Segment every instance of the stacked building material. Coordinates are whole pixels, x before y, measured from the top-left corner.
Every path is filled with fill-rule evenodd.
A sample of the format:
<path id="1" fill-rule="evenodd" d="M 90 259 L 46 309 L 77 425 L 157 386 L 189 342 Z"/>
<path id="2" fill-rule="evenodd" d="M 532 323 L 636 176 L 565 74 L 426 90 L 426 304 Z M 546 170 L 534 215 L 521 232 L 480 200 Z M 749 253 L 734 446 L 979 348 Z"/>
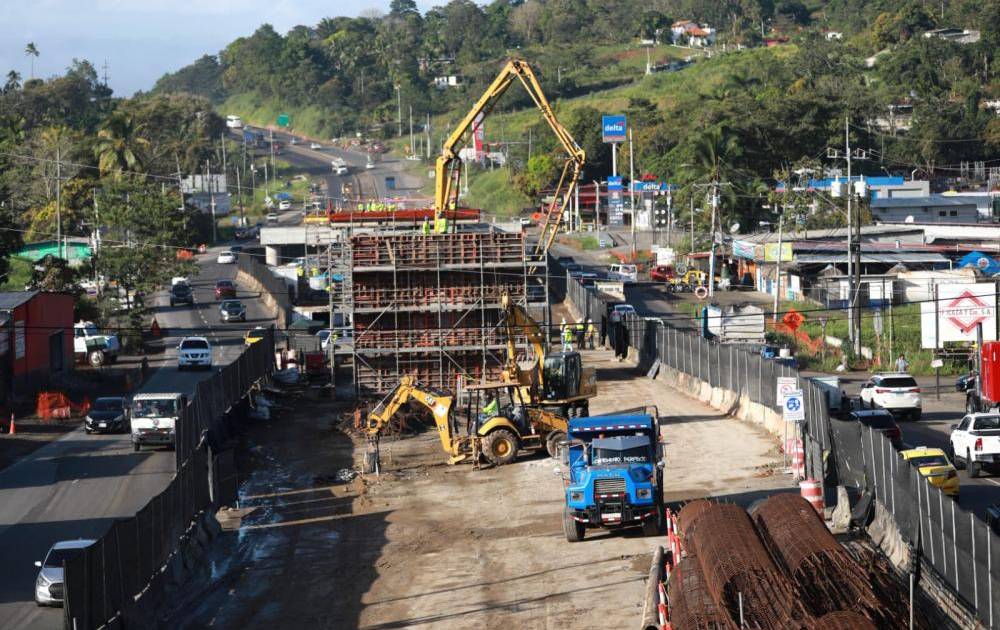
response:
<path id="1" fill-rule="evenodd" d="M 679 562 L 671 575 L 669 586 L 668 599 L 670 603 L 670 616 L 674 628 L 689 630 L 736 630 L 737 626 L 724 612 L 719 609 L 708 590 L 704 576 L 696 558 L 689 556 Z"/>
<path id="2" fill-rule="evenodd" d="M 396 233 L 389 232 L 354 235 L 350 240 L 349 297 L 342 309 L 350 315 L 354 330 L 352 350 L 355 388 L 359 395 L 380 395 L 390 390 L 404 373 L 415 377 L 421 384 L 455 391 L 459 381 L 473 383 L 498 379 L 505 357 L 505 338 L 501 325 L 501 296 L 507 292 L 515 302 L 525 303 L 527 291 L 527 269 L 523 234 L 489 230 L 448 234 Z"/>
<path id="3" fill-rule="evenodd" d="M 848 610 L 829 613 L 818 619 L 813 626 L 813 630 L 877 630 L 876 626 L 866 616 Z"/>
<path id="4" fill-rule="evenodd" d="M 731 620 L 744 619 L 746 627 L 780 630 L 809 627 L 814 621 L 802 605 L 794 584 L 779 570 L 762 544 L 748 514 L 739 506 L 728 504 L 713 504 L 694 518 L 683 531 L 685 544 L 699 561 L 710 594 L 719 607 L 726 612 Z"/>
<path id="5" fill-rule="evenodd" d="M 860 612 L 879 625 L 893 624 L 885 617 L 891 613 L 888 607 L 877 599 L 865 572 L 831 534 L 810 504 L 800 496 L 792 493 L 782 493 L 770 497 L 758 505 L 752 515 L 765 546 L 785 574 L 798 584 L 805 605 L 813 615 L 820 617 L 837 611 L 854 610 Z"/>

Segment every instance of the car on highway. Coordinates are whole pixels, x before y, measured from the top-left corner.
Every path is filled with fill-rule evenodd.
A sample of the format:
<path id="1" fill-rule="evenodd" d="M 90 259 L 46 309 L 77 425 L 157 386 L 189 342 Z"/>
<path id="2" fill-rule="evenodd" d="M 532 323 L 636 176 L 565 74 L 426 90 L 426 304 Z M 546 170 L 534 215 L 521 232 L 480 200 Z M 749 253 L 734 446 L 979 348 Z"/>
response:
<path id="1" fill-rule="evenodd" d="M 970 478 L 977 478 L 985 467 L 992 467 L 1000 464 L 1000 416 L 995 411 L 988 413 L 973 413 L 965 415 L 959 424 L 953 425 L 949 441 L 952 456 L 956 464 L 965 470 Z"/>
<path id="2" fill-rule="evenodd" d="M 676 275 L 674 268 L 670 265 L 659 265 L 650 270 L 650 277 L 652 281 L 661 282 L 670 282 Z"/>
<path id="3" fill-rule="evenodd" d="M 235 253 L 231 251 L 223 251 L 218 254 L 217 259 L 217 264 L 235 264 L 237 258 Z"/>
<path id="4" fill-rule="evenodd" d="M 955 382 L 955 390 L 961 393 L 965 393 L 976 386 L 976 382 L 977 372 L 973 371 L 972 372 L 958 377 Z"/>
<path id="5" fill-rule="evenodd" d="M 109 432 L 114 433 L 125 432 L 129 430 L 129 414 L 130 406 L 128 400 L 123 397 L 99 397 L 92 403 L 85 418 L 84 426 L 86 433 L 104 433 Z"/>
<path id="6" fill-rule="evenodd" d="M 614 311 L 619 313 L 623 315 L 629 314 L 636 315 L 636 310 L 633 305 L 629 304 L 616 304 L 613 308 Z"/>
<path id="7" fill-rule="evenodd" d="M 901 431 L 893 416 L 889 411 L 882 409 L 872 409 L 870 410 L 857 410 L 853 411 L 848 415 L 848 419 L 869 427 L 876 431 L 880 432 L 888 438 L 896 450 L 902 449 L 902 436 Z"/>
<path id="8" fill-rule="evenodd" d="M 269 212 L 266 216 L 266 220 L 268 224 L 277 224 L 279 220 L 279 215 L 275 212 Z"/>
<path id="9" fill-rule="evenodd" d="M 291 136 L 289 141 L 290 145 L 295 146 L 299 144 L 299 139 L 295 136 Z"/>
<path id="10" fill-rule="evenodd" d="M 96 541 L 89 539 L 77 539 L 56 542 L 47 552 L 44 559 L 33 564 L 39 569 L 35 585 L 35 601 L 40 606 L 57 606 L 62 605 L 64 598 L 64 574 L 63 569 L 64 561 L 69 560 Z"/>
<path id="11" fill-rule="evenodd" d="M 240 300 L 225 300 L 220 305 L 219 312 L 220 321 L 228 323 L 235 321 L 246 322 L 246 307 Z"/>
<path id="12" fill-rule="evenodd" d="M 530 217 L 521 217 L 519 220 L 519 224 L 523 227 L 529 227 L 533 225 L 534 223 Z"/>
<path id="13" fill-rule="evenodd" d="M 171 287 L 169 301 L 171 308 L 179 304 L 194 305 L 194 294 L 192 289 L 185 279 L 181 279 L 181 281 L 174 282 Z"/>
<path id="14" fill-rule="evenodd" d="M 286 211 L 291 210 L 292 204 L 290 200 L 281 200 L 278 207 L 280 211 Z"/>
<path id="15" fill-rule="evenodd" d="M 582 270 L 582 265 L 571 261 L 570 262 L 563 264 L 563 269 L 568 273 L 572 274 L 573 272 L 577 272 Z"/>
<path id="16" fill-rule="evenodd" d="M 914 378 L 910 375 L 905 373 L 880 373 L 872 376 L 861 388 L 859 397 L 861 408 L 877 409 L 878 408 L 887 410 L 897 417 L 903 417 L 913 420 L 919 420 L 922 412 L 921 390 Z"/>
<path id="17" fill-rule="evenodd" d="M 262 326 L 257 326 L 246 333 L 244 337 L 244 342 L 245 346 L 249 346 L 265 338 L 268 330 Z"/>
<path id="18" fill-rule="evenodd" d="M 258 238 L 260 233 L 260 224 L 257 225 L 236 229 L 234 236 L 239 240 L 246 240 Z"/>
<path id="19" fill-rule="evenodd" d="M 366 162 L 365 167 L 366 170 L 371 170 L 375 168 L 376 166 L 374 162 L 369 158 Z"/>
<path id="20" fill-rule="evenodd" d="M 232 280 L 221 279 L 216 282 L 214 292 L 216 299 L 235 298 L 237 293 L 236 286 Z"/>
<path id="21" fill-rule="evenodd" d="M 932 484 L 942 490 L 942 492 L 951 497 L 957 499 L 959 494 L 960 484 L 957 471 L 942 449 L 920 446 L 915 448 L 900 451 L 900 456 L 909 463 L 917 468 L 918 472 Z"/>
<path id="22" fill-rule="evenodd" d="M 638 282 L 638 275 L 637 266 L 633 264 L 614 264 L 609 267 L 608 278 L 615 280 L 620 280 L 624 282 Z"/>
<path id="23" fill-rule="evenodd" d="M 310 142 L 309 147 L 310 149 L 317 150 L 321 150 L 323 146 L 319 143 L 314 141 L 315 142 Z"/>
<path id="24" fill-rule="evenodd" d="M 178 369 L 183 370 L 189 367 L 199 367 L 211 369 L 212 365 L 212 347 L 207 338 L 203 337 L 185 337 L 178 346 Z"/>

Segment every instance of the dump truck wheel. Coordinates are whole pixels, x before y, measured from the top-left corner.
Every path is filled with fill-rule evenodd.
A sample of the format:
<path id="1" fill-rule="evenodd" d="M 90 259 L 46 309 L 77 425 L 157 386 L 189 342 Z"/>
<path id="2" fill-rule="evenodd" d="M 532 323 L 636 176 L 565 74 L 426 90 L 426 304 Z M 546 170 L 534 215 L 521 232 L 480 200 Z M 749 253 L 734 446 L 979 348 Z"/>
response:
<path id="1" fill-rule="evenodd" d="M 546 449 L 550 457 L 555 458 L 559 457 L 559 446 L 566 438 L 566 434 L 561 431 L 553 431 L 546 437 Z"/>
<path id="2" fill-rule="evenodd" d="M 564 510 L 563 525 L 566 538 L 568 542 L 578 542 L 583 540 L 585 536 L 585 526 L 571 517 L 567 506 Z"/>
<path id="3" fill-rule="evenodd" d="M 483 452 L 488 461 L 498 466 L 508 464 L 512 462 L 516 459 L 518 448 L 518 442 L 516 436 L 506 429 L 497 429 L 486 436 L 483 442 Z"/>

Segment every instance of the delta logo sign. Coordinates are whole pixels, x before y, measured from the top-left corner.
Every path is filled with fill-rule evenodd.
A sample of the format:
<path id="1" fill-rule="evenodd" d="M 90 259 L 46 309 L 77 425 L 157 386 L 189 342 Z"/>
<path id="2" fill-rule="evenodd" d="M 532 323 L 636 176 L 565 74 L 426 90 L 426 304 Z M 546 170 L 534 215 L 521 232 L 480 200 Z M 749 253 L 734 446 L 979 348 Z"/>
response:
<path id="1" fill-rule="evenodd" d="M 626 131 L 627 127 L 625 115 L 604 115 L 602 118 L 602 135 L 604 143 L 623 143 L 626 139 Z"/>
<path id="2" fill-rule="evenodd" d="M 949 302 L 942 310 L 942 316 L 950 322 L 964 334 L 968 334 L 975 330 L 978 325 L 994 315 L 994 308 L 969 291 L 965 290 Z"/>

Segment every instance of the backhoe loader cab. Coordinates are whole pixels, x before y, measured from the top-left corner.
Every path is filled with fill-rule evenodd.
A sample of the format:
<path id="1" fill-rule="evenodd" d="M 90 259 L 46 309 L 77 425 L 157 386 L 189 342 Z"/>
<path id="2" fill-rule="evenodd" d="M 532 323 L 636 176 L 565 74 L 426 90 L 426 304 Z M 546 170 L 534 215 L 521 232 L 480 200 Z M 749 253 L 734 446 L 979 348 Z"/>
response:
<path id="1" fill-rule="evenodd" d="M 576 398 L 580 393 L 582 361 L 579 352 L 569 352 L 551 353 L 546 355 L 544 361 L 545 383 L 544 397 L 548 400 L 558 400 Z"/>

